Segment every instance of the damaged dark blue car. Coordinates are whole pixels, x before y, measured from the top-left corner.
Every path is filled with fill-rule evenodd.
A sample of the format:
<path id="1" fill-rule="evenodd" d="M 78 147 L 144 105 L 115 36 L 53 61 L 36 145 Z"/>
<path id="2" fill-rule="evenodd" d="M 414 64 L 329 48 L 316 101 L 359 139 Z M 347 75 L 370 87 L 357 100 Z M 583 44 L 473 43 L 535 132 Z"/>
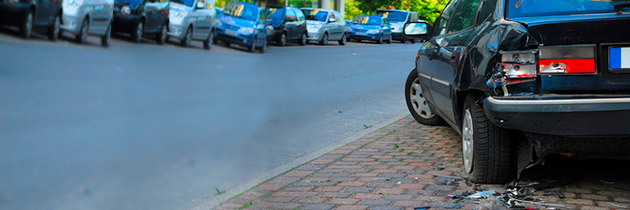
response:
<path id="1" fill-rule="evenodd" d="M 463 175 L 474 183 L 504 183 L 517 176 L 527 167 L 538 164 L 551 154 L 562 154 L 573 157 L 628 159 L 630 150 L 630 37 L 626 32 L 630 25 L 629 1 L 569 0 L 451 0 L 432 27 L 422 23 L 406 23 L 404 33 L 408 36 L 425 36 L 429 40 L 424 43 L 416 56 L 416 67 L 408 76 L 405 88 L 405 96 L 408 108 L 418 122 L 429 125 L 449 124 L 462 135 Z"/>

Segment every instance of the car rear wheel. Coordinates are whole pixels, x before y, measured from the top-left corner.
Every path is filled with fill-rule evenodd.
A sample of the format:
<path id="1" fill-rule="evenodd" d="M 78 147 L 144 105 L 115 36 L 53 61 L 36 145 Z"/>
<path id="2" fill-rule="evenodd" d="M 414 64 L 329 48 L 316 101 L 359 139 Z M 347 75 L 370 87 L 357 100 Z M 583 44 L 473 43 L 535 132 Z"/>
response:
<path id="1" fill-rule="evenodd" d="M 141 39 L 142 39 L 143 33 L 144 28 L 143 23 L 142 21 L 139 21 L 136 25 L 134 29 L 134 31 L 131 35 L 131 37 L 132 41 L 136 43 L 140 43 Z"/>
<path id="2" fill-rule="evenodd" d="M 156 39 L 157 44 L 162 45 L 166 42 L 167 38 L 167 27 L 163 25 L 159 33 L 157 34 Z"/>
<path id="3" fill-rule="evenodd" d="M 33 24 L 33 11 L 31 10 L 29 10 L 22 24 L 21 24 L 19 32 L 22 37 L 26 39 L 28 39 L 30 36 L 32 32 Z"/>
<path id="4" fill-rule="evenodd" d="M 345 45 L 347 41 L 346 37 L 346 33 L 345 35 L 344 33 L 339 41 L 339 45 Z"/>
<path id="5" fill-rule="evenodd" d="M 429 125 L 443 125 L 444 123 L 443 119 L 432 112 L 431 108 L 426 100 L 421 86 L 419 80 L 416 68 L 408 75 L 405 87 L 405 98 L 407 106 L 414 119 L 418 122 L 422 124 Z"/>
<path id="6" fill-rule="evenodd" d="M 298 44 L 303 46 L 307 44 L 307 38 L 306 34 L 302 34 L 301 38 L 298 40 Z"/>
<path id="7" fill-rule="evenodd" d="M 87 39 L 88 34 L 89 22 L 88 17 L 85 17 L 78 34 L 75 37 L 75 41 L 78 43 L 85 43 Z"/>
<path id="8" fill-rule="evenodd" d="M 49 33 L 47 35 L 49 40 L 54 41 L 55 41 L 58 39 L 60 28 L 60 17 L 58 16 L 56 16 L 51 26 L 50 25 L 47 32 Z"/>
<path id="9" fill-rule="evenodd" d="M 208 37 L 203 43 L 204 49 L 209 50 L 211 49 L 213 43 L 214 37 L 214 31 L 211 31 L 208 36 Z"/>
<path id="10" fill-rule="evenodd" d="M 109 47 L 110 43 L 111 35 L 111 23 L 110 23 L 104 35 L 102 36 L 101 37 L 101 45 L 104 47 Z"/>
<path id="11" fill-rule="evenodd" d="M 180 41 L 180 45 L 184 47 L 188 47 L 190 45 L 192 38 L 192 27 L 188 27 L 184 36 Z"/>
<path id="12" fill-rule="evenodd" d="M 277 41 L 277 45 L 280 46 L 285 46 L 287 41 L 287 38 L 286 33 L 282 33 L 278 39 Z"/>
<path id="13" fill-rule="evenodd" d="M 482 107 L 475 102 L 481 98 L 473 95 L 468 95 L 465 100 L 463 111 L 462 124 L 462 153 L 464 177 L 475 183 L 504 183 L 508 181 L 511 175 L 513 160 L 513 156 L 511 153 L 511 146 L 508 131 L 498 127 L 491 123 L 487 118 Z"/>
<path id="14" fill-rule="evenodd" d="M 322 38 L 319 43 L 321 45 L 326 45 L 328 42 L 329 36 L 328 38 L 328 33 L 324 33 L 324 36 L 323 34 Z"/>

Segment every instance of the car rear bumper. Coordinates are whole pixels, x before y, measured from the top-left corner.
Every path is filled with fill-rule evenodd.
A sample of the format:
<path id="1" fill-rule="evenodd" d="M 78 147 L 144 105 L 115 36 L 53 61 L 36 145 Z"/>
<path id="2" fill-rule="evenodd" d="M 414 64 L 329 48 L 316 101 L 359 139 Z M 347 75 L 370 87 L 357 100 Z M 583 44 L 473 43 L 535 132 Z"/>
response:
<path id="1" fill-rule="evenodd" d="M 403 33 L 401 32 L 392 32 L 392 39 L 395 40 L 401 41 L 405 40 L 405 37 Z"/>
<path id="2" fill-rule="evenodd" d="M 512 98 L 508 99 L 499 97 L 488 97 L 483 102 L 484 109 L 487 116 L 493 123 L 500 127 L 510 129 L 519 130 L 531 133 L 547 135 L 568 136 L 630 136 L 630 97 L 618 98 L 534 98 L 520 98 L 516 99 Z"/>

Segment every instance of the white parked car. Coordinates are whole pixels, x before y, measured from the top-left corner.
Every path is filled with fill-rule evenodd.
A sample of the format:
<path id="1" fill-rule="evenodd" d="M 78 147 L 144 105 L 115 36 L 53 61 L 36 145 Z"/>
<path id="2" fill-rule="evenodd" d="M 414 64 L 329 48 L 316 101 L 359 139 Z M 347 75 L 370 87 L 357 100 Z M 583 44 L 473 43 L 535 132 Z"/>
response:
<path id="1" fill-rule="evenodd" d="M 101 45 L 105 47 L 109 46 L 112 27 L 114 0 L 64 0 L 62 5 L 63 9 L 62 24 L 60 27 L 62 31 L 71 33 L 75 36 L 75 40 L 79 43 L 83 43 L 86 41 L 88 34 L 92 35 L 101 36 Z"/>
<path id="2" fill-rule="evenodd" d="M 214 28 L 216 16 L 216 11 L 214 7 L 214 0 L 171 0 L 169 19 L 170 19 L 169 26 L 169 30 L 168 34 L 169 38 L 175 38 L 179 40 L 182 46 L 189 46 L 192 40 L 197 40 L 202 41 L 205 49 L 210 49 L 214 38 Z"/>

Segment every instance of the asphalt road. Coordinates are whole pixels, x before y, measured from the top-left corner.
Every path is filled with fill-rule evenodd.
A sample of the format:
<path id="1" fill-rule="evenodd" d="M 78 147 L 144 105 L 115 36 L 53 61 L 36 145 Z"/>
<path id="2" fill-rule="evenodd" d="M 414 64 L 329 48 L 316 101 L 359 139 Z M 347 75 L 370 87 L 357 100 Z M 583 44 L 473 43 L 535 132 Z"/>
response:
<path id="1" fill-rule="evenodd" d="M 413 59 L 420 45 L 356 43 L 340 46 L 332 42 L 327 46 L 308 45 L 304 46 L 270 47 L 265 54 L 250 53 L 241 48 L 229 48 L 219 44 L 205 52 L 197 42 L 190 48 L 181 48 L 172 43 L 160 46 L 147 39 L 140 44 L 129 43 L 124 37 L 115 37 L 110 48 L 102 48 L 98 39 L 91 36 L 87 45 L 74 44 L 67 37 L 52 44 L 41 35 L 27 41 L 16 37 L 15 33 L 3 27 L 0 31 L 0 209 L 175 209 L 190 206 L 192 200 L 215 195 L 215 188 L 229 191 L 240 183 L 256 179 L 257 175 L 362 131 L 365 125 L 372 125 L 405 113 L 403 87 L 406 76 L 413 67 Z"/>

